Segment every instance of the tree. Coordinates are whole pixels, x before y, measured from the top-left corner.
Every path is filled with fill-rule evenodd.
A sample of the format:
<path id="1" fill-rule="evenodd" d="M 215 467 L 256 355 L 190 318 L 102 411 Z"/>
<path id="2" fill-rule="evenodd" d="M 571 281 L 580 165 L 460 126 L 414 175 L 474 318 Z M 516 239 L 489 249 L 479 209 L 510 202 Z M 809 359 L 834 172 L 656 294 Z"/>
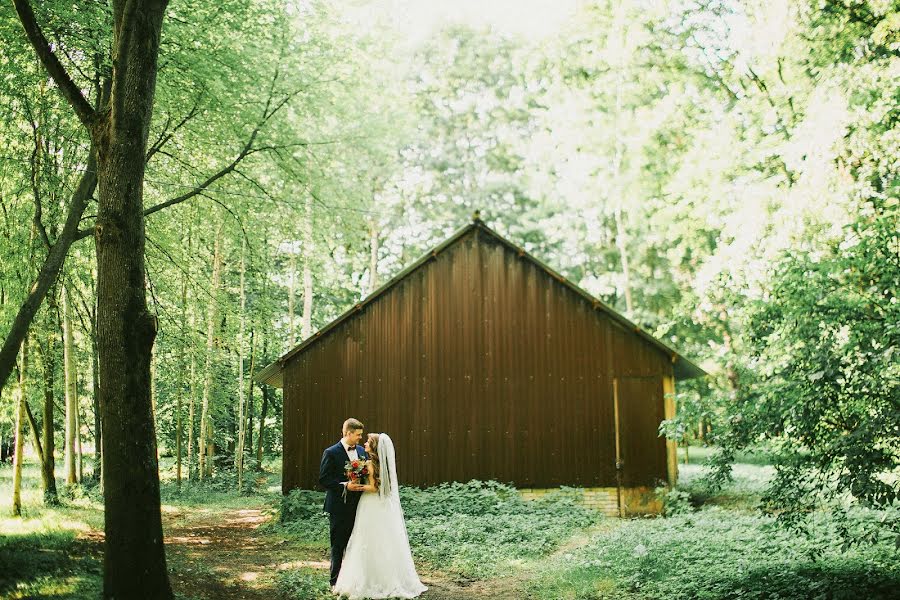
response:
<path id="1" fill-rule="evenodd" d="M 770 108 L 783 114 L 777 134 L 789 142 L 777 145 L 780 161 L 791 174 L 783 184 L 785 199 L 777 204 L 760 246 L 768 254 L 752 269 L 729 267 L 739 274 L 719 296 L 734 314 L 736 338 L 749 355 L 733 362 L 737 385 L 716 440 L 723 447 L 711 476 L 714 484 L 730 476 L 730 461 L 738 450 L 763 441 L 773 447 L 777 473 L 764 498 L 764 508 L 789 525 L 802 527 L 815 508 L 830 507 L 847 546 L 887 534 L 900 538 L 900 526 L 894 510 L 900 487 L 891 475 L 900 463 L 900 439 L 896 349 L 898 345 L 897 283 L 900 279 L 897 234 L 900 188 L 894 147 L 900 121 L 896 97 L 897 77 L 890 75 L 896 64 L 896 11 L 881 3 L 836 1 L 823 3 L 795 2 L 792 26 L 767 70 L 755 71 L 754 84 Z M 850 516 L 861 508 L 885 511 L 880 521 L 856 523 Z"/>
<path id="2" fill-rule="evenodd" d="M 889 510 L 900 496 L 900 484 L 885 477 L 900 465 L 900 391 L 896 353 L 900 343 L 900 303 L 896 302 L 900 272 L 896 225 L 900 220 L 900 203 L 873 200 L 860 206 L 860 218 L 825 252 L 788 253 L 773 269 L 771 285 L 764 297 L 753 304 L 748 313 L 750 348 L 755 367 L 750 388 L 738 396 L 731 412 L 731 428 L 720 438 L 725 456 L 763 439 L 777 443 L 777 475 L 764 500 L 766 507 L 782 520 L 795 525 L 824 500 L 832 500 L 846 494 L 864 506 Z M 900 536 L 900 519 L 886 519 L 882 525 Z"/>
<path id="3" fill-rule="evenodd" d="M 156 332 L 155 318 L 148 312 L 145 295 L 143 189 L 145 162 L 156 81 L 160 36 L 167 0 L 150 0 L 140 3 L 113 1 L 112 48 L 112 71 L 108 100 L 98 111 L 90 105 L 62 65 L 44 35 L 27 0 L 13 0 L 26 34 L 44 66 L 90 135 L 96 158 L 96 176 L 99 193 L 95 240 L 97 251 L 98 337 L 101 417 L 104 434 L 104 481 L 105 519 L 104 598 L 171 598 L 162 539 L 156 443 L 150 404 L 150 356 Z M 70 239 L 75 236 L 71 222 L 65 229 Z M 60 263 L 67 248 L 58 249 Z"/>
<path id="4" fill-rule="evenodd" d="M 24 438 L 26 411 L 26 389 L 27 339 L 23 344 L 20 369 L 18 394 L 16 400 L 16 409 L 14 439 L 15 443 L 14 451 L 12 516 L 21 516 L 21 495 L 22 465 L 24 457 Z"/>

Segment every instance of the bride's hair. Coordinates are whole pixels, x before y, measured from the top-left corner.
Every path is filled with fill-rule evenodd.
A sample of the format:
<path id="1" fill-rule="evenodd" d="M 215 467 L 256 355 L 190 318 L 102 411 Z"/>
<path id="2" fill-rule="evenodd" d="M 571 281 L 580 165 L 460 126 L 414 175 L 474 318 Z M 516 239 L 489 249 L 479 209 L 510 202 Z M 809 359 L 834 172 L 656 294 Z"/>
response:
<path id="1" fill-rule="evenodd" d="M 381 468 L 380 459 L 378 453 L 379 434 L 375 433 L 369 433 L 367 439 L 369 447 L 369 452 L 372 462 L 373 477 L 376 489 L 381 487 Z"/>

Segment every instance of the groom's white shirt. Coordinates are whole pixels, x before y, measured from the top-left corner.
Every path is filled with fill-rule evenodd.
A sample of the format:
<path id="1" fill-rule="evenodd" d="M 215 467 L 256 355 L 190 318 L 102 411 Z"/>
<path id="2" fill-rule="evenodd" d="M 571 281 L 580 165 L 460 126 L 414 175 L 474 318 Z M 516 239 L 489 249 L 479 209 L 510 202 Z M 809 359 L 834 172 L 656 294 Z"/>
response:
<path id="1" fill-rule="evenodd" d="M 351 461 L 358 460 L 358 455 L 355 445 L 351 450 L 342 438 L 341 443 L 345 450 L 348 456 Z"/>

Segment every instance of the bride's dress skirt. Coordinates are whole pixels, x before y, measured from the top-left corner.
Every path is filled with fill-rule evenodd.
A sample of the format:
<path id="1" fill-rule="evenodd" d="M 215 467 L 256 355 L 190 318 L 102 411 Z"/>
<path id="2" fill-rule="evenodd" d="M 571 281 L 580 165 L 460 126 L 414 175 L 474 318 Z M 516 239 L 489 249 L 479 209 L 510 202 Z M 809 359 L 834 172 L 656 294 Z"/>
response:
<path id="1" fill-rule="evenodd" d="M 348 597 L 352 600 L 398 598 L 415 598 L 427 590 L 417 575 L 410 550 L 406 528 L 399 502 L 396 498 L 382 498 L 376 493 L 364 493 L 360 500 L 353 531 L 345 553 L 338 579 L 334 588 L 334 592 Z"/>

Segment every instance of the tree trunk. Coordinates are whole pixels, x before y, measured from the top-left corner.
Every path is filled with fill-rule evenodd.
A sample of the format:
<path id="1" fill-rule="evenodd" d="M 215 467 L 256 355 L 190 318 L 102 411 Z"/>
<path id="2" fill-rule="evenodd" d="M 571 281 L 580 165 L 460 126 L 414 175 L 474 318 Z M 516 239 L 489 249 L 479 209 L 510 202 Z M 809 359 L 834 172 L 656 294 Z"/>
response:
<path id="1" fill-rule="evenodd" d="M 43 487 L 44 504 L 50 506 L 58 505 L 59 501 L 55 477 L 55 405 L 54 400 L 56 371 L 55 366 L 57 331 L 57 327 L 53 327 L 47 338 L 46 350 L 43 354 L 44 396 L 42 424 L 43 450 L 43 458 L 41 466 L 41 471 Z M 55 294 L 51 294 L 51 300 L 48 306 L 50 314 L 56 315 Z"/>
<path id="2" fill-rule="evenodd" d="M 156 430 L 156 414 L 157 410 L 156 403 L 156 365 L 155 346 L 151 349 L 150 364 L 150 388 L 151 410 L 151 414 L 153 418 L 154 428 Z"/>
<path id="3" fill-rule="evenodd" d="M 248 373 L 249 373 L 247 385 L 247 396 L 248 400 L 247 404 L 249 407 L 249 401 L 252 397 L 253 383 L 252 378 L 252 374 L 255 367 L 255 330 L 251 328 L 250 339 L 250 360 Z M 241 430 L 239 433 L 239 448 L 240 466 L 239 475 L 242 475 L 244 470 L 245 450 L 248 446 L 245 442 L 248 432 L 248 420 L 244 417 L 241 421 Z"/>
<path id="4" fill-rule="evenodd" d="M 216 228 L 211 291 L 212 297 L 209 304 L 207 326 L 207 340 L 202 404 L 200 424 L 199 445 L 199 477 L 201 481 L 207 476 L 212 474 L 212 465 L 210 464 L 212 432 L 211 418 L 209 413 L 214 364 L 213 357 L 215 353 L 215 339 L 218 322 L 217 310 L 219 285 L 222 265 L 222 226 L 220 222 Z"/>
<path id="5" fill-rule="evenodd" d="M 622 104 L 622 89 L 625 83 L 625 67 L 627 41 L 625 29 L 627 25 L 624 4 L 619 1 L 613 8 L 613 30 L 610 36 L 610 43 L 615 46 L 613 53 L 616 73 L 614 95 L 614 108 L 612 136 L 614 147 L 611 173 L 616 231 L 615 242 L 619 253 L 623 279 L 623 289 L 626 306 L 626 315 L 633 319 L 634 310 L 630 267 L 628 251 L 628 234 L 622 212 L 623 208 L 625 189 L 622 180 L 622 164 L 624 160 L 626 148 L 623 140 L 621 120 Z"/>
<path id="6" fill-rule="evenodd" d="M 66 422 L 65 431 L 65 459 L 66 481 L 67 485 L 78 483 L 77 470 L 76 442 L 77 430 L 77 382 L 73 332 L 71 299 L 67 288 L 63 287 L 62 299 L 63 307 L 63 336 Z"/>
<path id="7" fill-rule="evenodd" d="M 178 366 L 180 370 L 176 400 L 176 418 L 175 441 L 176 463 L 176 478 L 177 486 L 180 488 L 182 480 L 182 417 L 183 397 L 186 386 L 184 381 L 185 365 L 184 347 L 187 339 L 187 333 L 186 329 L 187 323 L 186 317 L 187 297 L 187 279 L 186 274 L 182 271 L 181 306 L 181 334 L 182 340 L 179 347 Z"/>
<path id="8" fill-rule="evenodd" d="M 295 307 L 296 285 L 296 251 L 292 246 L 289 262 L 288 260 L 289 280 L 288 313 L 288 344 L 291 349 L 296 345 L 295 326 Z"/>
<path id="9" fill-rule="evenodd" d="M 24 456 L 24 431 L 26 392 L 27 340 L 23 340 L 21 351 L 21 363 L 18 394 L 16 408 L 15 431 L 15 442 L 13 476 L 12 516 L 21 516 L 21 495 L 22 463 Z"/>
<path id="10" fill-rule="evenodd" d="M 190 379 L 188 389 L 188 400 L 189 404 L 188 413 L 187 440 L 188 444 L 187 453 L 187 481 L 191 480 L 194 467 L 193 452 L 194 445 L 195 423 L 196 372 L 196 358 L 192 348 L 190 348 L 190 362 L 189 375 Z M 193 332 L 193 327 L 194 319 L 192 310 L 191 321 L 191 329 Z"/>
<path id="11" fill-rule="evenodd" d="M 244 356 L 246 317 L 245 318 L 246 304 L 245 286 L 246 266 L 246 240 L 242 239 L 240 267 L 240 282 L 239 286 L 240 306 L 240 320 L 238 338 L 238 379 L 237 383 L 238 401 L 236 420 L 238 426 L 237 441 L 235 452 L 235 466 L 238 484 L 238 490 L 242 492 L 243 451 L 245 432 L 245 413 L 244 382 Z"/>
<path id="12" fill-rule="evenodd" d="M 251 455 L 253 451 L 253 423 L 254 401 L 253 392 L 254 388 L 253 381 L 253 367 L 249 372 L 248 383 L 247 415 L 247 424 L 246 428 L 247 436 L 247 441 L 246 446 L 249 450 Z"/>
<path id="13" fill-rule="evenodd" d="M 193 454 L 194 442 L 195 405 L 196 387 L 196 359 L 193 342 L 195 329 L 195 311 L 193 305 L 187 316 L 188 322 L 188 329 L 184 337 L 184 343 L 187 347 L 189 364 L 187 388 L 188 398 L 188 419 L 186 436 L 187 442 L 187 449 L 186 458 L 187 462 L 186 479 L 190 482 L 194 468 Z M 191 266 L 189 259 L 192 255 L 193 225 L 194 219 L 193 214 L 188 224 L 187 249 L 185 260 L 186 269 L 190 272 Z M 183 294 L 184 310 L 188 311 L 186 279 L 189 273 L 183 273 Z"/>
<path id="14" fill-rule="evenodd" d="M 262 466 L 264 442 L 264 434 L 265 420 L 267 415 L 269 396 L 269 390 L 268 386 L 263 386 L 263 402 L 260 415 L 259 424 L 259 430 L 257 438 L 257 470 L 262 470 Z"/>
<path id="15" fill-rule="evenodd" d="M 370 228 L 370 263 L 369 268 L 370 274 L 368 294 L 371 294 L 377 288 L 378 280 L 378 276 L 377 269 L 378 261 L 379 241 L 377 225 L 373 217 L 369 222 Z"/>
<path id="16" fill-rule="evenodd" d="M 25 406 L 26 414 L 29 426 L 32 432 L 32 436 L 34 448 L 40 462 L 43 466 L 44 458 L 43 447 L 40 438 L 40 433 L 37 422 L 26 399 Z"/>
<path id="17" fill-rule="evenodd" d="M 617 232 L 616 237 L 616 244 L 619 252 L 623 278 L 623 284 L 626 307 L 626 313 L 629 317 L 633 317 L 634 311 L 630 267 L 628 255 L 628 239 L 621 208 L 617 207 L 615 210 L 615 216 Z"/>
<path id="18" fill-rule="evenodd" d="M 312 199 L 311 195 L 307 195 L 306 204 L 306 217 L 304 225 L 304 256 L 303 279 L 304 288 L 303 297 L 302 329 L 301 334 L 304 340 L 308 338 L 311 334 L 311 316 L 313 305 L 313 285 L 311 265 L 313 244 L 312 231 L 313 224 L 312 221 L 313 216 L 312 211 Z"/>
<path id="19" fill-rule="evenodd" d="M 99 113 L 91 131 L 99 149 L 98 210 L 95 232 L 97 263 L 99 378 L 104 449 L 105 545 L 103 596 L 108 599 L 135 598 L 172 599 L 163 544 L 156 440 L 150 394 L 150 361 L 157 328 L 156 318 L 148 311 L 145 286 L 145 241 L 143 207 L 143 185 L 148 134 L 152 115 L 160 37 L 166 0 L 149 0 L 139 3 L 114 0 L 113 77 L 109 110 Z"/>
<path id="20" fill-rule="evenodd" d="M 94 471 L 91 477 L 97 481 L 102 481 L 102 433 L 100 403 L 99 355 L 97 346 L 96 323 L 96 305 L 91 318 L 92 367 L 93 393 L 94 429 Z"/>

